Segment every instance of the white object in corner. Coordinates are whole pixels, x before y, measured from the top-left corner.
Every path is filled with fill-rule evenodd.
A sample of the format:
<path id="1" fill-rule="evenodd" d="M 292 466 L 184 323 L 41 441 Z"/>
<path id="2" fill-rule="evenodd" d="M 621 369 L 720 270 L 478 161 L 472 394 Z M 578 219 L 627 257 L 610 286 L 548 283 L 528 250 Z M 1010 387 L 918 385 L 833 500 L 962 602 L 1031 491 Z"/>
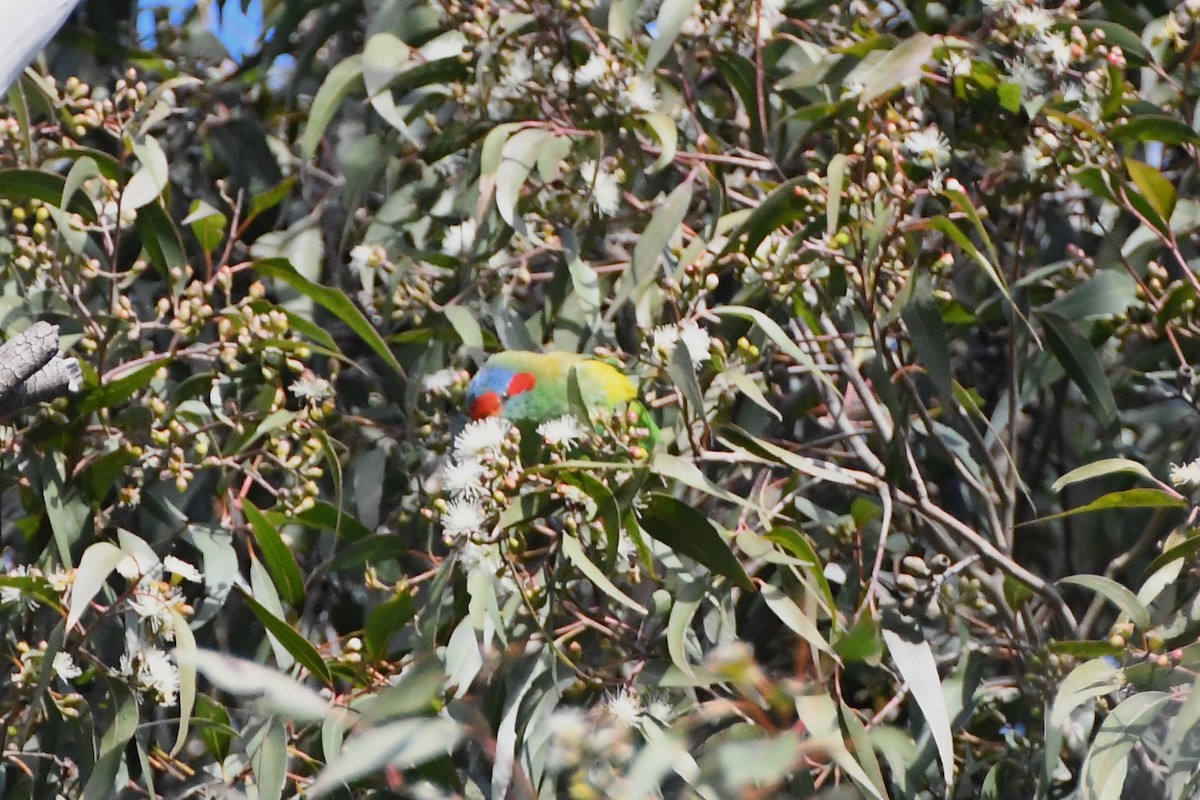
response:
<path id="1" fill-rule="evenodd" d="M 38 3 L 27 0 L 0 0 L 0 93 L 5 92 L 27 66 L 47 44 L 65 21 L 80 0 L 42 0 Z"/>

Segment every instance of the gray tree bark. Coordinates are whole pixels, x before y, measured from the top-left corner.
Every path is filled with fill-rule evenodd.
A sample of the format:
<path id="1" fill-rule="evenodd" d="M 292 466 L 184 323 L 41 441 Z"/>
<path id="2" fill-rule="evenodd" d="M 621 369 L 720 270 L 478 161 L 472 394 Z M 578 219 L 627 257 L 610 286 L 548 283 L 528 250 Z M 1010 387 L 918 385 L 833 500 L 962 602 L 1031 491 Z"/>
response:
<path id="1" fill-rule="evenodd" d="M 0 418 L 26 406 L 70 392 L 77 391 L 82 381 L 82 375 L 76 359 L 62 356 L 59 351 L 59 330 L 57 326 L 40 320 L 24 332 L 0 346 Z"/>

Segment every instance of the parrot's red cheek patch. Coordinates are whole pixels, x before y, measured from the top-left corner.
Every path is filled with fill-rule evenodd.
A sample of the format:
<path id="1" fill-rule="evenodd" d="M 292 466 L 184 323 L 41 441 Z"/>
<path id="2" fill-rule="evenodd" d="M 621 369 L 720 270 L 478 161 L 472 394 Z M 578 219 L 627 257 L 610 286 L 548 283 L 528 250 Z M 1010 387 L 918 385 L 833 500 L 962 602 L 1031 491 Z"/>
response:
<path id="1" fill-rule="evenodd" d="M 487 392 L 478 397 L 473 403 L 470 409 L 470 415 L 473 420 L 479 420 L 488 417 L 499 415 L 501 406 L 501 400 L 499 396 L 496 392 Z"/>
<path id="2" fill-rule="evenodd" d="M 514 375 L 510 382 L 507 393 L 511 397 L 533 389 L 536 385 L 536 379 L 533 374 L 526 372 L 522 372 Z"/>

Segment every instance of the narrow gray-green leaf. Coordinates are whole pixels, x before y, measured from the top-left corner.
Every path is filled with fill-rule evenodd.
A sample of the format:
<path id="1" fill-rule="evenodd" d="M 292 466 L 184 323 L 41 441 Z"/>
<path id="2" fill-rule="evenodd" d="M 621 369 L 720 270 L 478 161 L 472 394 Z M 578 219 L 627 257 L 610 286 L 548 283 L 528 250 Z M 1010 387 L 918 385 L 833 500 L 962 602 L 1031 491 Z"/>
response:
<path id="1" fill-rule="evenodd" d="M 1150 626 L 1150 616 L 1148 610 L 1128 588 L 1108 578 L 1097 575 L 1073 575 L 1061 579 L 1057 582 L 1082 586 L 1092 590 L 1111 602 L 1141 630 L 1146 631 Z"/>
<path id="2" fill-rule="evenodd" d="M 577 568 L 598 588 L 606 594 L 623 605 L 645 616 L 648 612 L 645 607 L 635 601 L 617 587 L 587 555 L 578 539 L 570 534 L 563 534 L 561 542 L 562 552 L 571 563 Z"/>
<path id="3" fill-rule="evenodd" d="M 1108 428 L 1116 424 L 1118 415 L 1116 403 L 1112 390 L 1094 347 L 1071 322 L 1060 316 L 1049 312 L 1043 312 L 1039 315 L 1043 323 L 1047 345 L 1070 379 L 1081 391 L 1104 427 Z"/>
<path id="4" fill-rule="evenodd" d="M 656 33 L 648 51 L 643 68 L 643 74 L 650 74 L 672 47 L 684 23 L 690 16 L 698 0 L 665 0 L 659 8 L 656 20 Z"/>
<path id="5" fill-rule="evenodd" d="M 929 643 L 923 639 L 914 641 L 886 627 L 881 633 L 891 656 L 925 719 L 940 757 L 943 772 L 947 785 L 954 785 L 954 759 L 953 742 L 949 715 L 941 685 L 936 661 Z"/>

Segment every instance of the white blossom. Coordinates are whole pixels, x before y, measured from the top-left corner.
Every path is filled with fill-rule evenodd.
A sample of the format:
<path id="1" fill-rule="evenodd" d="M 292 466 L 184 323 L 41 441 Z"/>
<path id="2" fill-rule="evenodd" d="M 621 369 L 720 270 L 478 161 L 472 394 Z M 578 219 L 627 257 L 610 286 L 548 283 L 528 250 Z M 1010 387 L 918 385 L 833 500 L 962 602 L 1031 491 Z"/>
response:
<path id="1" fill-rule="evenodd" d="M 69 654 L 63 651 L 59 651 L 54 657 L 53 662 L 53 671 L 56 676 L 64 680 L 73 680 L 81 675 L 82 671 Z"/>
<path id="2" fill-rule="evenodd" d="M 481 504 L 476 500 L 466 497 L 462 497 L 450 501 L 442 515 L 442 524 L 445 535 L 450 538 L 454 538 L 479 532 L 486 521 L 486 516 Z"/>
<path id="3" fill-rule="evenodd" d="M 350 267 L 359 272 L 371 267 L 378 267 L 385 259 L 385 249 L 380 245 L 359 244 L 350 250 Z"/>
<path id="4" fill-rule="evenodd" d="M 621 192 L 619 179 L 617 175 L 604 169 L 595 160 L 587 160 L 580 164 L 580 174 L 590 191 L 592 203 L 598 213 L 604 216 L 611 216 L 620 208 L 621 198 Z"/>
<path id="5" fill-rule="evenodd" d="M 483 482 L 483 478 L 486 467 L 474 458 L 461 461 L 448 463 L 443 471 L 443 486 L 452 497 L 464 496 L 468 498 L 480 498 L 487 492 Z"/>
<path id="6" fill-rule="evenodd" d="M 1186 487 L 1190 488 L 1200 486 L 1200 458 L 1181 465 L 1171 464 L 1169 476 L 1172 484 L 1178 487 Z"/>
<path id="7" fill-rule="evenodd" d="M 626 103 L 630 109 L 640 111 L 656 111 L 660 104 L 660 100 L 652 80 L 638 76 L 630 79 L 622 96 L 622 101 Z"/>
<path id="8" fill-rule="evenodd" d="M 293 381 L 289 387 L 290 391 L 299 399 L 312 403 L 319 403 L 333 396 L 333 388 L 329 381 L 307 370 L 300 377 Z"/>
<path id="9" fill-rule="evenodd" d="M 183 595 L 178 588 L 162 581 L 150 580 L 141 582 L 129 600 L 129 607 L 142 621 L 150 632 L 166 640 L 175 640 L 175 618 L 190 612 Z"/>
<path id="10" fill-rule="evenodd" d="M 598 81 L 606 75 L 612 72 L 612 66 L 608 58 L 598 52 L 592 52 L 587 62 L 575 71 L 575 84 L 581 87 L 587 87 Z"/>
<path id="11" fill-rule="evenodd" d="M 1020 5 L 1013 8 L 1011 16 L 1014 24 L 1023 32 L 1033 36 L 1043 35 L 1050 27 L 1053 22 L 1053 18 L 1047 10 L 1041 7 Z"/>
<path id="12" fill-rule="evenodd" d="M 1038 42 L 1039 49 L 1045 54 L 1059 71 L 1066 69 L 1073 60 L 1072 49 L 1070 44 L 1062 34 L 1056 31 L 1048 31 L 1041 35 Z"/>
<path id="13" fill-rule="evenodd" d="M 607 695 L 604 704 L 604 708 L 615 721 L 627 727 L 635 727 L 640 723 L 644 710 L 641 700 L 627 688 L 623 687 L 615 694 Z"/>
<path id="14" fill-rule="evenodd" d="M 439 396 L 447 396 L 460 377 L 460 370 L 452 368 L 445 368 L 423 376 L 422 381 L 422 390 L 427 394 Z"/>
<path id="15" fill-rule="evenodd" d="M 494 575 L 503 568 L 504 562 L 498 545 L 494 543 L 479 543 L 469 540 L 463 543 L 459 551 L 459 559 L 464 571 L 469 573 L 478 572 Z"/>
<path id="16" fill-rule="evenodd" d="M 665 325 L 657 327 L 652 333 L 653 349 L 664 358 L 669 358 L 680 343 L 684 345 L 694 365 L 699 366 L 708 361 L 711 356 L 712 338 L 695 320 L 686 320 L 678 325 Z"/>
<path id="17" fill-rule="evenodd" d="M 902 146 L 920 164 L 927 167 L 939 167 L 944 166 L 950 161 L 950 152 L 949 143 L 944 134 L 933 124 L 921 130 L 913 131 L 906 136 Z"/>
<path id="18" fill-rule="evenodd" d="M 0 588 L 0 604 L 20 604 L 27 609 L 32 609 L 38 606 L 37 601 L 29 594 L 17 587 L 7 586 Z M 16 578 L 28 577 L 36 573 L 26 566 L 21 565 L 13 568 L 6 573 L 5 577 Z"/>
<path id="19" fill-rule="evenodd" d="M 500 417 L 493 416 L 474 421 L 466 425 L 462 431 L 455 437 L 453 453 L 455 458 L 461 460 L 474 459 L 483 455 L 496 455 L 504 444 L 512 427 L 510 422 Z"/>
<path id="20" fill-rule="evenodd" d="M 136 654 L 137 667 L 135 675 L 136 686 L 140 691 L 157 697 L 159 704 L 163 706 L 171 706 L 175 704 L 180 681 L 178 667 L 171 661 L 167 652 L 155 647 L 147 647 Z"/>
<path id="21" fill-rule="evenodd" d="M 500 85 L 508 95 L 512 96 L 522 91 L 526 83 L 532 79 L 534 74 L 533 66 L 526 52 L 521 49 L 512 54 L 506 66 L 501 70 Z"/>
<path id="22" fill-rule="evenodd" d="M 538 426 L 537 431 L 548 445 L 559 445 L 570 447 L 587 435 L 587 430 L 575 416 L 568 414 L 542 423 Z"/>
<path id="23" fill-rule="evenodd" d="M 706 330 L 693 320 L 685 320 L 680 326 L 680 339 L 685 346 L 694 365 L 699 366 L 711 358 L 712 339 Z"/>
<path id="24" fill-rule="evenodd" d="M 1007 64 L 1007 70 L 1013 82 L 1020 86 L 1023 99 L 1028 99 L 1039 94 L 1045 86 L 1045 81 L 1040 72 L 1027 61 L 1021 58 L 1011 60 Z"/>
<path id="25" fill-rule="evenodd" d="M 446 230 L 443 238 L 442 249 L 445 254 L 454 257 L 459 257 L 470 252 L 477 236 L 478 226 L 474 219 L 467 219 L 461 223 L 449 226 Z"/>

